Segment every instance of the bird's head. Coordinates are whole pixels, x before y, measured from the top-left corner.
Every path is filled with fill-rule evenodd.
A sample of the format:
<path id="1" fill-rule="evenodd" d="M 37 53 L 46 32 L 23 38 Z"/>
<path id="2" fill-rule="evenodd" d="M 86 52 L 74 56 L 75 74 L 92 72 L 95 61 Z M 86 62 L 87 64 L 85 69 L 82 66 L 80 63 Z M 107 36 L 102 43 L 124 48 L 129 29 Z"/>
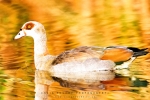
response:
<path id="1" fill-rule="evenodd" d="M 35 38 L 43 35 L 44 33 L 45 35 L 45 30 L 43 25 L 41 23 L 34 21 L 28 21 L 30 22 L 26 22 L 21 28 L 19 32 L 15 37 L 14 39 L 18 39 L 25 36 L 29 36 L 33 38 Z"/>

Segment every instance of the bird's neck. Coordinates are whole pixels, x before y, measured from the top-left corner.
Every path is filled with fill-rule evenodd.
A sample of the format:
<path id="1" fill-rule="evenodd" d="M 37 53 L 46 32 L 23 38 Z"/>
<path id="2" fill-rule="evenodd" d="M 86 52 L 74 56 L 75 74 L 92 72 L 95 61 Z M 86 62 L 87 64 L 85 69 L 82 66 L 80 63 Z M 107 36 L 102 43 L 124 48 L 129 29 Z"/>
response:
<path id="1" fill-rule="evenodd" d="M 47 46 L 47 40 L 46 35 L 42 35 L 44 36 L 41 36 L 34 38 L 34 56 L 44 56 L 49 54 L 49 52 Z"/>
<path id="2" fill-rule="evenodd" d="M 47 47 L 47 40 L 46 35 L 42 35 L 41 37 L 39 36 L 40 37 L 35 37 L 34 40 L 34 60 L 36 69 L 43 70 L 45 70 L 49 68 L 55 56 L 50 55 Z"/>

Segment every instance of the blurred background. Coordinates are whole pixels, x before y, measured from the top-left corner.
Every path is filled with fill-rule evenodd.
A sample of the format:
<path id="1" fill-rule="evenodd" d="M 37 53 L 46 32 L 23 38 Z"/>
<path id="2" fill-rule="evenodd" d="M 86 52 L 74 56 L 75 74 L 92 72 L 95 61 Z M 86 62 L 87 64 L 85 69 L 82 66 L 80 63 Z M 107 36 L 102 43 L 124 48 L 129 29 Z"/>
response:
<path id="1" fill-rule="evenodd" d="M 150 15 L 150 5 L 148 0 L 75 0 L 77 1 L 71 0 L 41 0 L 43 1 L 37 0 L 32 1 L 30 0 L 0 0 L 0 23 L 1 27 L 0 30 L 1 34 L 0 36 L 8 41 L 10 37 L 12 38 L 19 30 L 24 23 L 30 20 L 34 20 L 40 22 L 45 26 L 49 41 L 49 45 L 51 49 L 51 53 L 58 54 L 66 49 L 70 49 L 77 46 L 84 45 L 95 45 L 99 46 L 118 45 L 123 45 L 141 47 L 149 47 Z"/>
<path id="2" fill-rule="evenodd" d="M 24 23 L 31 20 L 38 21 L 44 25 L 47 33 L 49 50 L 51 54 L 56 55 L 62 52 L 76 47 L 85 45 L 90 46 L 104 46 L 117 45 L 132 46 L 142 48 L 150 48 L 150 0 L 0 0 L 0 100 L 10 100 L 10 98 L 15 98 L 12 100 L 32 100 L 34 96 L 34 69 L 35 69 L 33 61 L 33 41 L 31 37 L 24 38 L 17 40 L 13 40 L 14 36 L 17 34 Z M 133 63 L 132 68 L 130 73 L 134 74 L 139 75 L 138 77 L 142 78 L 148 82 L 150 81 L 150 70 L 149 66 L 150 56 L 149 55 L 140 58 Z M 142 89 L 139 93 L 144 93 L 136 98 L 139 100 L 143 97 L 148 100 L 149 96 L 147 95 L 150 91 L 149 84 L 147 87 Z M 121 92 L 122 95 L 120 97 L 115 95 L 118 100 L 124 95 L 128 99 L 132 100 L 133 97 L 137 96 L 137 94 L 129 93 L 125 94 Z"/>

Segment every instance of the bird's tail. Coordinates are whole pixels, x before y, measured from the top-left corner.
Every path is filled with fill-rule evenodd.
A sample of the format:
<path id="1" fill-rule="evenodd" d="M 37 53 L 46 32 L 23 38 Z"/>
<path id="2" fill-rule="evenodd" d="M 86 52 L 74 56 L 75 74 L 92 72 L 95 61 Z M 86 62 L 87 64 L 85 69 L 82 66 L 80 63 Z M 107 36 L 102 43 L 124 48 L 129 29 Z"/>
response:
<path id="1" fill-rule="evenodd" d="M 134 47 L 126 47 L 129 49 L 133 51 L 134 52 L 133 57 L 136 57 L 145 55 L 149 53 L 148 50 L 148 48 L 141 49 Z"/>

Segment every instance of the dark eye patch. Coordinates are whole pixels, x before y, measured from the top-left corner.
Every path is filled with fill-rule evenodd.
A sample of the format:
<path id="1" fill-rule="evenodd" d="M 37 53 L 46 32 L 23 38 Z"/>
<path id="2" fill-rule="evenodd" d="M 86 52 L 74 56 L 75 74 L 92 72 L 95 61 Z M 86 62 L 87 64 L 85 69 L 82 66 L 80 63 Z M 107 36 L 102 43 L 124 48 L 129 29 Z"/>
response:
<path id="1" fill-rule="evenodd" d="M 32 23 L 27 23 L 24 28 L 24 29 L 29 30 L 31 30 L 34 26 L 34 24 Z"/>
<path id="2" fill-rule="evenodd" d="M 19 30 L 22 31 L 22 29 Z"/>

